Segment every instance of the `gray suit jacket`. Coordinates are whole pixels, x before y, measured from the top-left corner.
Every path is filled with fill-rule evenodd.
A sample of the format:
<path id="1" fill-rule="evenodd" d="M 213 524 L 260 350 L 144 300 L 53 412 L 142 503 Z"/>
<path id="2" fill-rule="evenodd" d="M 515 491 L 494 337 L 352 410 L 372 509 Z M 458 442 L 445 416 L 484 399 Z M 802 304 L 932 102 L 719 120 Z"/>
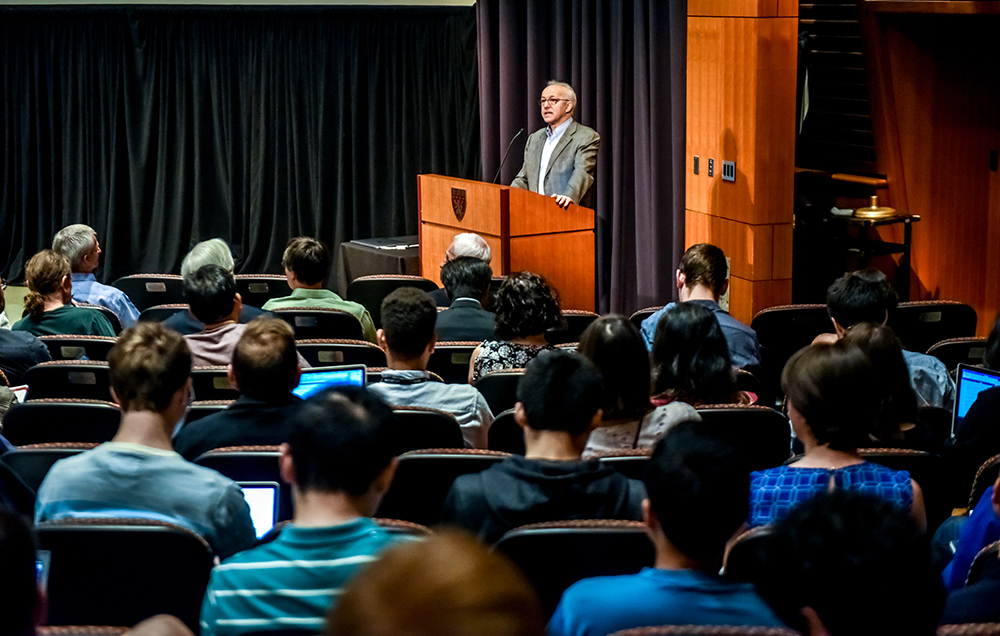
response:
<path id="1" fill-rule="evenodd" d="M 580 124 L 574 120 L 559 140 L 550 157 L 544 181 L 544 191 L 546 195 L 563 194 L 568 196 L 578 204 L 594 182 L 594 173 L 600 142 L 600 135 L 594 130 Z M 524 162 L 522 168 L 510 186 L 538 192 L 538 177 L 542 151 L 546 140 L 545 127 L 529 135 L 526 143 Z"/>

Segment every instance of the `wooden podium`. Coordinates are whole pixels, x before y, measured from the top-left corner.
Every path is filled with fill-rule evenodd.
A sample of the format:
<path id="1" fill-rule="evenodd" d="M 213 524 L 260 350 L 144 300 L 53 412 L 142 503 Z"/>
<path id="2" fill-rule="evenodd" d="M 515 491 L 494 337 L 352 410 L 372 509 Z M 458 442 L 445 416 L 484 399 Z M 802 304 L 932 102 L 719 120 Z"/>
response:
<path id="1" fill-rule="evenodd" d="M 573 204 L 567 209 L 560 208 L 552 198 L 518 188 L 436 175 L 418 175 L 420 264 L 422 275 L 440 284 L 439 271 L 446 251 L 456 234 L 470 232 L 481 235 L 491 247 L 493 270 L 496 276 L 526 270 L 542 274 L 559 292 L 563 309 L 595 310 L 595 216 L 593 210 Z"/>

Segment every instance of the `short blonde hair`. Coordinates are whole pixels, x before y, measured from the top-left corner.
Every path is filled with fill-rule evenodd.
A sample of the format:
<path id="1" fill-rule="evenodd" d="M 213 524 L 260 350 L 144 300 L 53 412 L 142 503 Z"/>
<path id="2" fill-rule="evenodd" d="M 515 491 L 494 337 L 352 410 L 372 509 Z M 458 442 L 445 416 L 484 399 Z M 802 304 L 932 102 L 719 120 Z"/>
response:
<path id="1" fill-rule="evenodd" d="M 112 387 L 123 411 L 148 411 L 161 412 L 166 409 L 175 392 L 185 384 L 190 376 L 192 355 L 182 335 L 155 322 L 140 322 L 121 333 L 108 357 Z"/>

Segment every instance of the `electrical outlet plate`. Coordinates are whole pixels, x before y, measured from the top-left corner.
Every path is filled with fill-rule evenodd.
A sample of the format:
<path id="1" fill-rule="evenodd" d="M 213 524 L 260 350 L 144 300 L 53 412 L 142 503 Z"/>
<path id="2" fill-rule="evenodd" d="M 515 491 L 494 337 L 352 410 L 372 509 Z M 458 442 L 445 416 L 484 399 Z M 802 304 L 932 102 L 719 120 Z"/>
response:
<path id="1" fill-rule="evenodd" d="M 722 179 L 726 181 L 735 182 L 736 178 L 736 166 L 735 162 L 731 161 L 722 161 Z"/>

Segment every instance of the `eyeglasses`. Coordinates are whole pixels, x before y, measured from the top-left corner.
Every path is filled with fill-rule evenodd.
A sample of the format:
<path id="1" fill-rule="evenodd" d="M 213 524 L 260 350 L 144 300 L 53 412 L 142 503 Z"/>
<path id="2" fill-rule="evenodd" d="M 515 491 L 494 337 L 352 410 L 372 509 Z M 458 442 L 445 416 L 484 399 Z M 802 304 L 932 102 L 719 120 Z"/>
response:
<path id="1" fill-rule="evenodd" d="M 555 106 L 558 102 L 563 101 L 570 101 L 569 99 L 563 98 L 542 98 L 539 102 L 540 107 L 544 107 L 547 103 Z"/>

